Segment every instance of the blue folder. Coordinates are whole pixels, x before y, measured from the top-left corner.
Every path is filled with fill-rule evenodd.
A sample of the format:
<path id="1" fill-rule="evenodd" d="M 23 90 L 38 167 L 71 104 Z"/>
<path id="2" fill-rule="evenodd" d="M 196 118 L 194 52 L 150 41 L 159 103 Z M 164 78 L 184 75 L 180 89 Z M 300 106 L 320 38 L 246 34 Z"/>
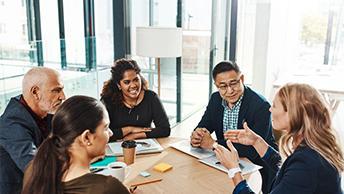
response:
<path id="1" fill-rule="evenodd" d="M 113 162 L 117 161 L 117 157 L 115 156 L 105 156 L 105 158 L 95 162 L 91 164 L 91 168 L 102 168 L 107 167 L 108 164 Z"/>

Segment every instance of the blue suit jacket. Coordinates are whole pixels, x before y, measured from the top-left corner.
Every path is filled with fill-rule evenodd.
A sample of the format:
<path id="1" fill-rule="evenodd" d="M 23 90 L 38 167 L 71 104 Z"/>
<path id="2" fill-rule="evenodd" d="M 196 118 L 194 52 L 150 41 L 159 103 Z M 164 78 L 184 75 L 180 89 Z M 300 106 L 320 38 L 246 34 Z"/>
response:
<path id="1" fill-rule="evenodd" d="M 338 194 L 342 194 L 341 185 L 341 177 L 337 170 L 332 166 L 317 152 L 307 146 L 303 146 L 296 149 L 293 154 L 288 157 L 277 174 L 271 189 L 270 194 Z M 235 194 L 253 194 L 245 181 L 243 181 L 238 184 L 233 192 Z M 263 158 L 272 168 L 276 168 L 279 162 L 276 160 L 278 153 L 270 148 L 271 153 L 268 157 L 264 156 Z"/>
<path id="2" fill-rule="evenodd" d="M 40 130 L 32 116 L 20 102 L 20 95 L 11 99 L 0 119 L 0 194 L 20 193 L 22 186 L 23 173 L 27 165 L 33 158 L 38 146 L 42 143 L 43 137 Z M 50 129 L 52 115 L 48 115 L 48 128 Z"/>
<path id="3" fill-rule="evenodd" d="M 248 125 L 254 132 L 263 137 L 266 142 L 270 145 L 277 150 L 277 147 L 272 130 L 271 119 L 271 114 L 269 110 L 270 105 L 264 97 L 258 94 L 249 88 L 245 85 L 244 94 L 239 112 L 239 116 L 238 120 L 237 129 L 243 129 L 243 125 L 242 121 L 245 119 Z M 215 132 L 218 142 L 223 146 L 227 147 L 226 142 L 224 138 L 223 131 L 223 114 L 224 108 L 222 105 L 222 99 L 218 91 L 212 94 L 212 95 L 208 104 L 205 112 L 202 118 L 197 127 L 203 127 L 208 129 L 210 133 Z M 263 184 L 262 191 L 266 194 L 270 186 L 276 172 L 269 169 L 259 156 L 255 149 L 251 146 L 247 146 L 239 144 L 234 144 L 238 152 L 241 157 L 246 157 L 256 164 L 263 166 L 263 169 L 260 171 L 262 175 Z"/>

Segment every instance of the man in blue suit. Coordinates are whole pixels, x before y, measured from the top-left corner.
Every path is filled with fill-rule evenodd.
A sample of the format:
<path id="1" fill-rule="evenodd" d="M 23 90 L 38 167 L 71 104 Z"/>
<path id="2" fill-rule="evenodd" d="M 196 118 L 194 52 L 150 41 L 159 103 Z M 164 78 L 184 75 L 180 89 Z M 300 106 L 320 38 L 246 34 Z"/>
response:
<path id="1" fill-rule="evenodd" d="M 229 61 L 223 61 L 216 65 L 212 72 L 214 81 L 218 91 L 213 93 L 208 104 L 205 112 L 201 120 L 198 124 L 196 129 L 192 132 L 191 139 L 191 145 L 195 147 L 199 147 L 207 149 L 211 149 L 214 142 L 216 141 L 220 144 L 226 147 L 226 141 L 224 138 L 224 133 L 229 130 L 243 129 L 243 122 L 247 122 L 248 126 L 267 141 L 272 147 L 277 148 L 272 130 L 271 119 L 271 115 L 269 111 L 270 105 L 263 96 L 260 95 L 248 87 L 244 85 L 244 76 L 235 62 Z M 239 144 L 234 144 L 239 153 L 240 157 L 246 157 L 254 163 L 264 167 L 260 171 L 262 178 L 262 189 L 263 193 L 267 193 L 275 174 L 266 165 L 252 146 L 246 146 Z M 218 140 L 215 140 L 210 136 L 214 131 Z"/>
<path id="2" fill-rule="evenodd" d="M 15 194 L 21 192 L 23 175 L 27 165 L 32 160 L 37 149 L 42 142 L 49 134 L 51 130 L 51 122 L 52 114 L 62 102 L 65 98 L 62 81 L 58 72 L 52 69 L 43 67 L 30 69 L 24 76 L 22 86 L 22 95 L 12 97 L 0 119 L 0 194 Z"/>

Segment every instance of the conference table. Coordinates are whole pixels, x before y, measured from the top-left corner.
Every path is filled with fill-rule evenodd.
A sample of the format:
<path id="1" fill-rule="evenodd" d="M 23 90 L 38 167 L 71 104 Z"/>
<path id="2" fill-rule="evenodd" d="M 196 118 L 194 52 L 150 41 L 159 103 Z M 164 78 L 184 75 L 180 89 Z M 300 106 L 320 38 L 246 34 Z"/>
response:
<path id="1" fill-rule="evenodd" d="M 179 151 L 169 146 L 171 144 L 183 140 L 183 139 L 170 137 L 168 138 L 160 138 L 156 140 L 164 147 L 164 151 L 160 153 L 140 155 L 137 155 L 134 164 L 130 165 L 128 177 L 125 179 L 124 183 L 128 188 L 133 184 L 156 179 L 162 179 L 162 181 L 152 183 L 139 186 L 135 191 L 135 193 L 178 193 L 232 193 L 234 186 L 232 180 L 229 179 L 226 173 L 206 165 L 198 161 L 198 159 Z M 260 191 L 261 185 L 261 180 L 259 172 L 255 172 L 244 176 L 253 190 L 257 192 Z M 162 173 L 153 170 L 153 167 L 160 162 L 164 162 L 173 165 L 172 169 L 166 172 Z M 150 172 L 151 176 L 144 178 L 138 174 L 143 171 Z M 118 160 L 123 161 L 123 157 L 119 157 Z"/>

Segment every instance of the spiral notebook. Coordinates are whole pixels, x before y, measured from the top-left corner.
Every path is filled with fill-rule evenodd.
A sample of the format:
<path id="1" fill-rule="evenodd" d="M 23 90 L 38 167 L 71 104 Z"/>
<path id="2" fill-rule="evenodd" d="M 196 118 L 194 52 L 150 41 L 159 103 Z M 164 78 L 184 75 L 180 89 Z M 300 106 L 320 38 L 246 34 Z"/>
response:
<path id="1" fill-rule="evenodd" d="M 156 139 L 151 138 L 149 139 L 144 139 L 134 140 L 137 142 L 136 153 L 137 154 L 145 154 L 162 152 L 163 151 L 163 147 L 160 145 Z M 107 156 L 123 156 L 123 151 L 121 145 L 123 141 L 119 141 L 117 142 L 112 142 L 107 144 L 106 153 Z"/>

